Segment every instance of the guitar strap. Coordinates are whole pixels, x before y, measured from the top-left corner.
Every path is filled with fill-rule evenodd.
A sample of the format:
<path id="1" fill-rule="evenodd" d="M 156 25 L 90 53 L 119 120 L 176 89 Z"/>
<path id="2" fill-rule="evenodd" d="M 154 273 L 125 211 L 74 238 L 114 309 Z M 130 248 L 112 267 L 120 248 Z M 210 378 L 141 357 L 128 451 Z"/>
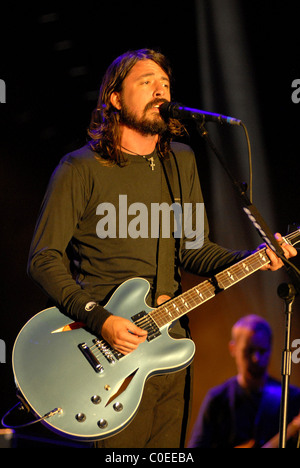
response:
<path id="1" fill-rule="evenodd" d="M 159 235 L 157 260 L 157 275 L 155 289 L 155 306 L 159 296 L 164 295 L 172 297 L 174 289 L 174 283 L 179 274 L 178 271 L 178 257 L 180 249 L 181 238 L 174 238 L 174 230 L 170 229 L 170 237 L 164 238 L 162 234 L 162 212 L 160 211 Z M 169 206 L 176 203 L 182 205 L 182 190 L 178 165 L 175 154 L 172 150 L 166 159 L 160 159 L 162 166 L 162 202 L 167 202 Z M 170 224 L 174 229 L 174 213 L 172 209 L 170 216 Z"/>
<path id="2" fill-rule="evenodd" d="M 157 278 L 155 296 L 155 305 L 156 307 L 158 297 L 162 295 L 166 295 L 170 297 L 174 296 L 174 283 L 176 282 L 177 289 L 176 294 L 182 294 L 180 277 L 179 258 L 182 240 L 181 236 L 177 238 L 170 234 L 169 238 L 162 238 L 162 221 L 160 217 L 160 234 L 158 244 Z M 181 182 L 177 159 L 175 153 L 171 151 L 168 158 L 161 159 L 162 169 L 162 201 L 180 204 L 182 209 L 183 203 L 183 199 Z M 184 446 L 185 441 L 187 434 L 187 430 L 191 416 L 192 404 L 191 406 L 193 382 L 193 375 L 192 366 L 189 366 L 186 370 L 185 380 L 183 420 L 181 430 L 181 446 Z M 179 321 L 185 332 L 185 337 L 191 338 L 188 322 L 188 318 L 185 314 Z M 174 326 L 173 331 L 176 336 L 176 325 Z M 177 283 L 180 285 L 178 289 Z"/>

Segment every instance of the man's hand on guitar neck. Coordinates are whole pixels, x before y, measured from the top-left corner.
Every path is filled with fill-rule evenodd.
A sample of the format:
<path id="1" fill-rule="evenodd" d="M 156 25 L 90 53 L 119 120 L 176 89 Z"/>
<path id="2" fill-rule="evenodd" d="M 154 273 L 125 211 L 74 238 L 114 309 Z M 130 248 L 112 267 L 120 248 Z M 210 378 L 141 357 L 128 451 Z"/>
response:
<path id="1" fill-rule="evenodd" d="M 104 339 L 115 349 L 125 355 L 126 355 L 135 350 L 142 343 L 146 340 L 148 332 L 138 327 L 131 321 L 121 317 L 112 315 L 105 321 L 103 325 L 101 334 Z"/>
<path id="2" fill-rule="evenodd" d="M 265 270 L 276 271 L 283 267 L 283 263 L 281 259 L 269 248 L 267 246 L 266 251 L 271 263 L 262 268 L 262 270 Z M 297 256 L 297 250 L 292 246 L 286 243 L 284 239 L 281 234 L 277 233 L 275 237 L 280 244 L 284 252 L 286 258 L 289 259 L 293 257 Z M 265 245 L 260 247 L 265 247 Z"/>

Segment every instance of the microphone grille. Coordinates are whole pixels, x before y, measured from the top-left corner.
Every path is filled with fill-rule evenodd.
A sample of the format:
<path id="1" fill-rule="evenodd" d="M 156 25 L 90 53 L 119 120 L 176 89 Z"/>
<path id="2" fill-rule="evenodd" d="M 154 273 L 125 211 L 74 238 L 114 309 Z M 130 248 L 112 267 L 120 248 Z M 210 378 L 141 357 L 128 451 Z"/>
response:
<path id="1" fill-rule="evenodd" d="M 161 116 L 164 118 L 175 118 L 177 117 L 176 110 L 176 108 L 177 110 L 179 105 L 177 103 L 173 102 L 164 102 L 159 108 Z"/>

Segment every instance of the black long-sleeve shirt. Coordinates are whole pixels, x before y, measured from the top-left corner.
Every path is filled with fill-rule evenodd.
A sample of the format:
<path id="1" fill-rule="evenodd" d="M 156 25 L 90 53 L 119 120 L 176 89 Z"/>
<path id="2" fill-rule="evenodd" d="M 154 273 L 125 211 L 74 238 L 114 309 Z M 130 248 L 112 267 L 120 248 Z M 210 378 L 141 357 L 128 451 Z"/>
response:
<path id="1" fill-rule="evenodd" d="M 151 234 L 151 206 L 162 203 L 162 184 L 163 170 L 156 151 L 152 154 L 155 164 L 155 171 L 151 170 L 148 160 L 139 156 L 127 155 L 129 164 L 123 167 L 117 165 L 109 166 L 99 161 L 99 156 L 87 145 L 65 156 L 60 162 L 52 176 L 44 198 L 33 238 L 29 256 L 28 271 L 30 276 L 44 291 L 59 308 L 75 319 L 83 321 L 89 325 L 95 333 L 100 333 L 102 325 L 110 313 L 101 307 L 91 312 L 85 309 L 87 303 L 94 301 L 102 306 L 106 303 L 113 290 L 124 281 L 133 277 L 145 277 L 153 286 L 157 270 L 157 237 Z M 197 249 L 186 249 L 188 239 L 182 239 L 179 266 L 188 271 L 205 277 L 216 270 L 236 262 L 246 256 L 249 252 L 231 252 L 209 241 L 208 222 L 205 217 L 202 247 Z M 172 149 L 176 155 L 180 175 L 183 202 L 195 205 L 203 201 L 194 154 L 188 146 L 172 142 Z M 71 250 L 72 264 L 76 266 L 76 275 L 72 274 L 66 266 L 66 252 Z M 150 217 L 147 225 L 141 212 L 142 205 Z M 174 278 L 171 294 L 175 294 L 178 289 L 178 280 Z"/>

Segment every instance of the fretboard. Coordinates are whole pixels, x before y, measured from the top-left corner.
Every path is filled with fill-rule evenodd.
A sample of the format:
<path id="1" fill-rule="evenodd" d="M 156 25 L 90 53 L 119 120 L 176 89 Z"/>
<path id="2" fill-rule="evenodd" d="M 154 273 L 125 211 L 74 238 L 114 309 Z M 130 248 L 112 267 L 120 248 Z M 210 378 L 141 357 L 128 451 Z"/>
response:
<path id="1" fill-rule="evenodd" d="M 222 272 L 217 274 L 214 278 L 204 281 L 186 292 L 162 305 L 150 312 L 151 317 L 155 322 L 159 328 L 168 325 L 202 304 L 215 297 L 218 292 L 229 288 L 259 270 L 271 262 L 266 252 L 266 249 L 262 249 L 230 267 Z M 294 245 L 300 241 L 299 230 L 287 236 L 283 239 L 289 244 Z"/>

